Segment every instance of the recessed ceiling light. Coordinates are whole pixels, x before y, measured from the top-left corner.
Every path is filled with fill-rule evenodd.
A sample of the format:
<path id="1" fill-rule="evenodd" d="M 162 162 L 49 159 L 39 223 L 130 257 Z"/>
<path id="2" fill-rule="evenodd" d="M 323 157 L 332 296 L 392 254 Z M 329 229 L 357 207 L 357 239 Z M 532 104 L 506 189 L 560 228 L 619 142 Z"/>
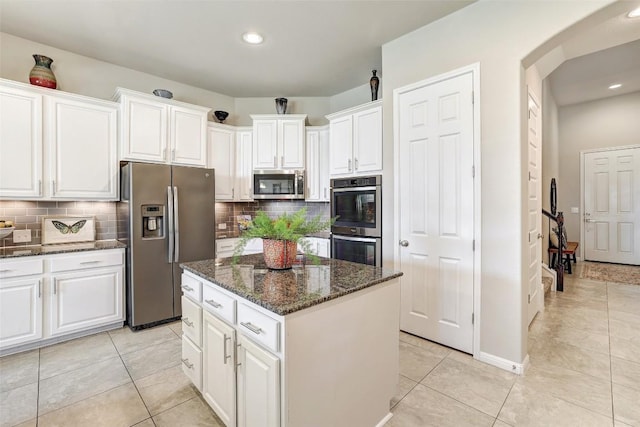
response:
<path id="1" fill-rule="evenodd" d="M 263 42 L 263 38 L 260 34 L 253 32 L 248 32 L 242 35 L 242 37 L 244 41 L 250 44 L 259 44 Z"/>
<path id="2" fill-rule="evenodd" d="M 640 17 L 640 7 L 638 8 L 637 8 L 628 13 L 627 16 L 629 18 L 633 18 Z"/>
<path id="3" fill-rule="evenodd" d="M 618 83 L 616 84 L 612 84 L 614 85 L 609 86 L 609 89 L 617 89 L 621 87 L 623 85 Z"/>

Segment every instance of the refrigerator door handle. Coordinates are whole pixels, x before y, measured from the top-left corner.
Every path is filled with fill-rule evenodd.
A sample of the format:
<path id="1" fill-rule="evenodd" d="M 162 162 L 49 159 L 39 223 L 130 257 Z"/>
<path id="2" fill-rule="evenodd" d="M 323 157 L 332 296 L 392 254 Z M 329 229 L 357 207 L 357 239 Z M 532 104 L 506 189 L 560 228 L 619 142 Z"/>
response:
<path id="1" fill-rule="evenodd" d="M 174 227 L 175 233 L 174 240 L 174 262 L 179 262 L 179 255 L 180 247 L 179 240 L 180 242 L 179 235 L 179 214 L 178 193 L 178 189 L 175 185 L 173 188 L 173 194 L 174 216 Z"/>
<path id="2" fill-rule="evenodd" d="M 167 186 L 167 200 L 168 222 L 167 220 L 168 228 L 168 240 L 167 263 L 173 263 L 174 245 L 174 208 L 173 204 L 174 198 L 172 188 L 171 186 Z"/>

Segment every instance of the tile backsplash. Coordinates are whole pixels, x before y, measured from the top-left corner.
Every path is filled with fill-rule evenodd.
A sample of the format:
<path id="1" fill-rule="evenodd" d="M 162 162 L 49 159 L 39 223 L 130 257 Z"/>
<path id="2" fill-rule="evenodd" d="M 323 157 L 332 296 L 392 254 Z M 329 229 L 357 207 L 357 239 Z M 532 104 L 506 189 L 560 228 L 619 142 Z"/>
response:
<path id="1" fill-rule="evenodd" d="M 230 237 L 238 237 L 240 233 L 237 223 L 237 215 L 250 215 L 254 217 L 257 211 L 262 210 L 274 217 L 284 213 L 289 213 L 294 212 L 306 206 L 308 217 L 314 217 L 319 215 L 323 218 L 329 219 L 330 213 L 330 203 L 324 203 L 297 201 L 253 201 L 255 202 L 221 203 L 216 203 L 215 207 L 216 239 Z M 220 229 L 218 225 L 222 223 L 226 224 L 226 229 Z"/>
<path id="2" fill-rule="evenodd" d="M 41 245 L 41 221 L 44 216 L 95 216 L 96 240 L 108 240 L 116 238 L 116 203 L 112 202 L 48 201 L 0 201 L 0 219 L 13 221 L 17 230 L 31 229 L 31 243 L 13 243 L 13 234 L 0 240 L 0 247 L 9 246 Z"/>

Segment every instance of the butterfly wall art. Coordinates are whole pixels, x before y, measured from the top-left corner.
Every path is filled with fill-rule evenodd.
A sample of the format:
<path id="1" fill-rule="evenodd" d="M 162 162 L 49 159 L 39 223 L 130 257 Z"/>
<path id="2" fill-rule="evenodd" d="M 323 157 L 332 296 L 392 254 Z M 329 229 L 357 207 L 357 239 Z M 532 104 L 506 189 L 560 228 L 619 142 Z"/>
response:
<path id="1" fill-rule="evenodd" d="M 42 244 L 65 243 L 91 241 L 95 240 L 95 217 L 46 217 L 42 219 Z"/>

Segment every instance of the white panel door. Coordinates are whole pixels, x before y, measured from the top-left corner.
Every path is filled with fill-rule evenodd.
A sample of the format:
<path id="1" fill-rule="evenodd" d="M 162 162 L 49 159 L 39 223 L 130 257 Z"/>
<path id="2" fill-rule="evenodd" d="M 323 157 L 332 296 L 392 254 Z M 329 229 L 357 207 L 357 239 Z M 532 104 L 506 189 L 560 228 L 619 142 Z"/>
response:
<path id="1" fill-rule="evenodd" d="M 206 167 L 207 154 L 206 145 L 207 116 L 205 112 L 175 106 L 171 106 L 169 123 L 171 154 L 171 163 L 199 167 Z"/>
<path id="2" fill-rule="evenodd" d="M 369 172 L 382 170 L 382 105 L 373 109 L 354 114 L 353 119 L 353 157 L 353 168 L 356 173 Z"/>
<path id="3" fill-rule="evenodd" d="M 50 322 L 50 335 L 59 335 L 96 326 L 117 322 L 124 319 L 123 314 L 123 267 L 96 270 L 88 270 L 66 274 L 54 275 L 51 280 L 51 306 L 49 310 Z"/>
<path id="4" fill-rule="evenodd" d="M 167 161 L 168 134 L 168 106 L 160 102 L 132 99 L 123 97 L 123 132 L 121 157 L 125 159 L 163 163 Z"/>
<path id="5" fill-rule="evenodd" d="M 253 133 L 250 129 L 246 131 L 238 131 L 236 138 L 236 169 L 235 199 L 239 201 L 253 201 L 253 196 L 252 188 L 253 182 L 253 171 L 252 150 L 253 144 L 252 137 Z"/>
<path id="6" fill-rule="evenodd" d="M 278 165 L 277 152 L 278 145 L 277 134 L 278 129 L 277 120 L 258 120 L 254 119 L 253 124 L 253 168 L 258 170 L 263 169 L 277 169 Z"/>
<path id="7" fill-rule="evenodd" d="M 353 143 L 353 120 L 352 116 L 347 116 L 330 121 L 330 175 L 338 175 L 351 173 L 353 169 L 352 160 L 353 155 L 352 151 Z"/>
<path id="8" fill-rule="evenodd" d="M 238 390 L 237 405 L 238 427 L 280 427 L 280 384 L 279 359 L 255 344 L 249 339 L 239 333 L 238 338 L 238 359 L 237 382 Z"/>
<path id="9" fill-rule="evenodd" d="M 43 144 L 42 133 L 42 96 L 19 89 L 0 87 L 0 198 L 36 198 L 42 196 L 42 148 Z"/>
<path id="10" fill-rule="evenodd" d="M 401 330 L 471 353 L 473 346 L 473 275 L 474 269 L 473 246 L 474 231 L 473 150 L 473 115 L 472 100 L 473 78 L 471 72 L 422 87 L 399 95 L 399 158 L 401 167 L 399 172 L 400 242 L 400 269 L 405 273 L 401 280 Z"/>
<path id="11" fill-rule="evenodd" d="M 528 324 L 532 321 L 536 314 L 544 308 L 544 293 L 542 289 L 541 274 L 542 249 L 541 198 L 541 124 L 539 103 L 533 94 L 529 91 L 528 104 L 528 224 L 529 264 L 528 278 L 529 282 L 528 297 Z"/>
<path id="12" fill-rule="evenodd" d="M 215 168 L 215 197 L 217 201 L 234 201 L 235 172 L 235 156 L 234 131 L 229 129 L 222 129 L 209 126 L 208 131 L 209 157 L 209 167 Z"/>
<path id="13" fill-rule="evenodd" d="M 282 169 L 304 169 L 305 165 L 305 130 L 304 121 L 295 119 L 293 120 L 282 119 L 278 121 L 278 153 L 280 157 L 278 166 Z"/>
<path id="14" fill-rule="evenodd" d="M 227 427 L 235 425 L 236 413 L 236 376 L 234 351 L 236 346 L 234 329 L 204 310 L 203 315 L 203 374 L 202 395 Z"/>
<path id="15" fill-rule="evenodd" d="M 50 187 L 51 198 L 116 200 L 118 196 L 117 137 L 117 106 L 100 105 L 52 97 L 48 101 L 49 115 L 51 122 L 49 137 L 50 154 L 49 158 L 51 182 L 47 183 Z"/>
<path id="16" fill-rule="evenodd" d="M 3 279 L 0 283 L 0 349 L 16 345 L 38 340 L 42 337 L 42 278 L 31 278 L 29 279 Z"/>
<path id="17" fill-rule="evenodd" d="M 596 261 L 640 265 L 640 148 L 634 148 L 588 153 L 584 155 L 584 236 L 585 260 Z"/>

